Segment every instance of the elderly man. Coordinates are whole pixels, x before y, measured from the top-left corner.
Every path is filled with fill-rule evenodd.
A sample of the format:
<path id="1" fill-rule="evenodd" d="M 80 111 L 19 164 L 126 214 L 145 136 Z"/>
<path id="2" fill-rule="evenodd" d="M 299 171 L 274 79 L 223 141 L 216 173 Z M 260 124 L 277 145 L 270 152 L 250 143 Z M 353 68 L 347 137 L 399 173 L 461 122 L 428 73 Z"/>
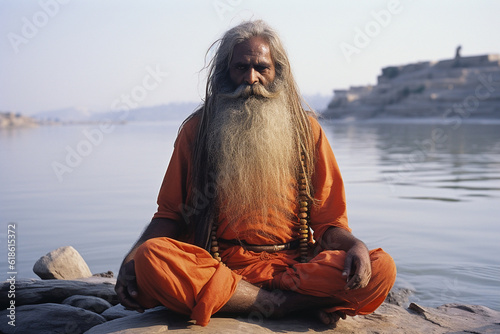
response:
<path id="1" fill-rule="evenodd" d="M 381 249 L 368 250 L 364 243 L 352 235 L 347 222 L 345 194 L 339 169 L 326 137 L 312 112 L 304 111 L 286 53 L 276 33 L 261 21 L 244 22 L 226 32 L 210 65 L 204 105 L 183 122 L 158 198 L 158 209 L 151 222 L 123 262 L 115 289 L 123 306 L 138 310 L 163 305 L 174 311 L 188 315 L 200 325 L 206 326 L 214 313 L 249 314 L 262 317 L 277 317 L 299 310 L 314 310 L 325 324 L 334 324 L 342 317 L 371 313 L 383 302 L 395 280 L 396 270 L 392 258 Z"/>

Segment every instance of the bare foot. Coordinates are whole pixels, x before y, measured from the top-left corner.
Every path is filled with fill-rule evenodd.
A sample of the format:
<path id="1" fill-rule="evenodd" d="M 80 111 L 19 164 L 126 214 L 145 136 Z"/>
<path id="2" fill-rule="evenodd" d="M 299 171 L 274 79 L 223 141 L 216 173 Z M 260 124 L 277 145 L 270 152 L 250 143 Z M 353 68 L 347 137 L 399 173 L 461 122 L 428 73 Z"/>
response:
<path id="1" fill-rule="evenodd" d="M 345 313 L 340 311 L 336 312 L 327 312 L 324 310 L 318 310 L 318 315 L 319 319 L 322 323 L 331 327 L 331 328 L 335 328 L 336 327 L 338 322 L 342 317 L 345 321 L 346 317 Z"/>

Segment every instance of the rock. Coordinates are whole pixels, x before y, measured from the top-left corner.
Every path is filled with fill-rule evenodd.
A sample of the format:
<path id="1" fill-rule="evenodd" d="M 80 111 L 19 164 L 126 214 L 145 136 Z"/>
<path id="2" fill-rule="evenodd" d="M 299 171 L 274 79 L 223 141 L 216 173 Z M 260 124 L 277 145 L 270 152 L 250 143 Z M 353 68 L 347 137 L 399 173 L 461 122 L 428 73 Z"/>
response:
<path id="1" fill-rule="evenodd" d="M 98 277 L 103 277 L 112 278 L 114 277 L 114 273 L 112 271 L 108 271 L 106 272 L 94 274 L 91 276 Z"/>
<path id="2" fill-rule="evenodd" d="M 174 313 L 163 307 L 159 307 L 149 310 L 142 314 L 137 312 L 133 315 L 109 321 L 101 325 L 95 326 L 84 334 L 126 333 L 140 333 L 149 334 L 164 333 L 169 330 L 169 323 L 177 323 L 178 319 L 182 319 L 183 324 L 187 322 L 188 318 Z"/>
<path id="3" fill-rule="evenodd" d="M 124 306 L 120 304 L 118 304 L 109 308 L 102 313 L 100 314 L 107 320 L 112 320 L 124 317 L 133 315 L 137 315 L 139 313 L 136 311 L 130 310 L 126 310 Z"/>
<path id="4" fill-rule="evenodd" d="M 93 276 L 87 264 L 78 252 L 72 246 L 65 246 L 52 251 L 39 259 L 34 265 L 33 270 L 41 279 L 74 279 L 90 277 Z"/>
<path id="5" fill-rule="evenodd" d="M 500 319 L 500 312 L 498 312 L 482 306 L 472 305 L 450 304 L 443 305 L 437 308 L 431 308 L 420 306 L 414 303 L 411 303 L 408 309 L 414 312 L 427 321 L 442 328 L 449 328 L 450 330 L 467 330 L 475 333 L 479 333 L 478 328 L 489 326 L 496 325 L 496 332 L 500 332 L 500 325 L 498 322 Z M 487 320 L 490 319 L 495 320 L 491 322 Z"/>
<path id="6" fill-rule="evenodd" d="M 8 315 L 8 310 L 0 312 L 0 332 L 5 334 L 16 333 L 30 333 L 43 334 L 66 333 L 82 333 L 95 326 L 104 323 L 105 319 L 101 316 L 93 312 L 67 305 L 49 303 L 45 304 L 33 305 L 28 305 L 16 307 L 15 314 L 15 327 L 8 324 L 6 320 Z"/>
<path id="7" fill-rule="evenodd" d="M 141 314 L 134 311 L 126 311 L 120 304 L 109 308 L 100 315 L 74 306 L 53 304 L 75 295 L 96 296 L 104 299 L 113 304 L 117 304 L 117 298 L 114 291 L 115 279 L 96 277 L 78 280 L 21 280 L 16 283 L 15 309 L 6 309 L 11 299 L 7 299 L 10 282 L 4 282 L 0 288 L 0 307 L 7 310 L 0 313 L 4 321 L 0 321 L 0 333 L 81 333 L 86 330 L 88 334 L 125 333 L 161 333 L 174 329 L 176 334 L 191 333 L 285 333 L 313 333 L 332 330 L 327 326 L 320 324 L 316 318 L 306 312 L 298 313 L 282 319 L 267 319 L 262 314 L 255 312 L 248 316 L 229 317 L 214 315 L 206 328 L 196 325 L 189 317 L 177 314 L 162 307 L 151 309 Z M 413 303 L 407 308 L 400 305 L 406 305 L 409 291 L 404 289 L 392 291 L 385 302 L 371 315 L 352 317 L 339 321 L 334 333 L 448 333 L 452 332 L 500 333 L 500 312 L 482 306 L 453 304 L 448 304 L 435 308 L 421 306 Z M 70 301 L 95 298 L 76 296 L 66 301 L 74 305 L 79 305 Z M 8 325 L 13 311 L 16 327 Z M 114 319 L 107 322 L 104 319 Z"/>
<path id="8" fill-rule="evenodd" d="M 16 306 L 31 304 L 52 303 L 59 303 L 70 296 L 75 295 L 95 296 L 103 299 L 114 305 L 118 303 L 118 299 L 114 290 L 116 279 L 92 277 L 87 279 L 75 280 L 20 280 L 16 282 L 16 299 L 15 297 Z M 4 281 L 0 287 L 0 308 L 6 308 L 9 304 L 8 293 L 10 283 Z"/>
<path id="9" fill-rule="evenodd" d="M 162 333 L 174 329 L 176 334 L 195 333 L 311 333 L 331 330 L 337 334 L 356 333 L 374 334 L 379 333 L 446 333 L 453 332 L 496 333 L 500 332 L 500 312 L 489 309 L 485 307 L 453 304 L 444 305 L 438 308 L 428 308 L 419 306 L 415 304 L 409 309 L 384 302 L 377 311 L 369 315 L 363 316 L 349 317 L 345 320 L 340 320 L 334 330 L 319 323 L 313 316 L 292 316 L 281 319 L 265 319 L 262 315 L 256 314 L 249 316 L 233 318 L 218 316 L 214 316 L 206 328 L 195 325 L 193 321 L 162 308 L 110 321 L 92 328 L 85 334 L 125 334 Z"/>
<path id="10" fill-rule="evenodd" d="M 77 307 L 94 312 L 100 314 L 113 306 L 109 302 L 101 298 L 93 296 L 74 295 L 65 299 L 61 304 L 66 304 L 72 306 Z"/>
<path id="11" fill-rule="evenodd" d="M 394 289 L 392 290 L 391 290 L 386 298 L 385 302 L 395 305 L 399 306 L 403 306 L 408 305 L 409 301 L 409 297 L 411 294 L 411 290 L 407 289 Z"/>

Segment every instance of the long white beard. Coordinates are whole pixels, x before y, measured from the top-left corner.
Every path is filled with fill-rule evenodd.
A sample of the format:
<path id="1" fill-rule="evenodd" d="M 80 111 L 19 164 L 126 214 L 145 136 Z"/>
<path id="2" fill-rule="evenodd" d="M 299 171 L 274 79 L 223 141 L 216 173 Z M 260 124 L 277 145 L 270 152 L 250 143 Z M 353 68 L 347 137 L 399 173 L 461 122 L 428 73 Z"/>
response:
<path id="1" fill-rule="evenodd" d="M 232 223 L 250 215 L 258 215 L 267 219 L 270 211 L 276 212 L 280 211 L 289 212 L 291 187 L 293 187 L 296 176 L 299 157 L 290 111 L 283 92 L 279 92 L 275 97 L 268 98 L 252 95 L 243 98 L 225 97 L 219 97 L 216 107 L 216 115 L 211 124 L 208 134 L 208 149 L 209 157 L 216 169 L 217 203 L 222 214 Z"/>

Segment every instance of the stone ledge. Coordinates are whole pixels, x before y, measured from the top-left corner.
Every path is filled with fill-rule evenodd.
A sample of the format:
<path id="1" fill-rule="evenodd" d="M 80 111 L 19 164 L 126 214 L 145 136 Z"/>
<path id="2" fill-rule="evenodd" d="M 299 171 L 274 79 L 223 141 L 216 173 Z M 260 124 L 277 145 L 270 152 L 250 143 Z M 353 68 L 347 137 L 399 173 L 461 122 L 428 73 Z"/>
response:
<path id="1" fill-rule="evenodd" d="M 421 306 L 414 303 L 408 304 L 409 290 L 391 291 L 385 303 L 371 315 L 351 317 L 340 321 L 335 329 L 320 324 L 315 317 L 305 314 L 297 314 L 281 319 L 266 319 L 260 315 L 232 317 L 214 315 L 206 328 L 196 325 L 189 317 L 177 314 L 162 307 L 149 310 L 142 314 L 126 311 L 118 305 L 109 319 L 118 318 L 104 322 L 105 318 L 95 313 L 76 307 L 55 304 L 72 295 L 98 296 L 116 305 L 117 299 L 114 291 L 115 279 L 96 277 L 78 280 L 21 280 L 16 283 L 16 300 L 15 309 L 16 327 L 7 326 L 9 310 L 0 311 L 0 317 L 6 320 L 0 324 L 0 333 L 23 333 L 22 328 L 35 328 L 38 321 L 44 330 L 36 333 L 54 333 L 69 325 L 83 330 L 74 333 L 82 333 L 85 329 L 87 334 L 121 334 L 162 333 L 168 330 L 175 330 L 177 334 L 192 333 L 270 333 L 278 332 L 299 333 L 333 332 L 338 333 L 458 333 L 466 331 L 476 333 L 500 333 L 500 312 L 481 306 L 474 305 L 448 304 L 435 308 Z M 0 300 L 5 308 L 5 298 L 9 283 L 5 281 L 0 288 Z M 67 313 L 67 318 L 60 316 L 58 312 L 49 317 L 49 310 L 60 310 Z M 94 326 L 87 326 L 84 322 L 95 318 Z M 45 316 L 35 317 L 37 313 Z M 26 323 L 29 314 L 30 323 Z M 77 315 L 86 314 L 84 318 Z M 81 319 L 81 323 L 73 319 Z"/>
<path id="2" fill-rule="evenodd" d="M 348 333 L 364 333 L 368 334 L 383 333 L 445 333 L 466 331 L 476 333 L 489 333 L 500 332 L 500 312 L 480 306 L 453 304 L 444 305 L 438 308 L 432 308 L 422 307 L 415 304 L 408 309 L 400 306 L 384 303 L 377 311 L 372 314 L 364 316 L 349 317 L 345 320 L 340 320 L 335 329 L 318 323 L 316 319 L 309 316 L 299 317 L 295 316 L 277 320 L 269 319 L 250 319 L 246 317 L 230 318 L 214 316 L 207 327 L 198 326 L 185 317 L 177 315 L 161 308 L 144 314 L 139 314 L 115 320 L 94 327 L 85 334 L 124 334 L 163 333 L 169 330 L 175 330 L 175 334 L 194 333 L 293 333 L 333 332 L 341 334 Z M 414 311 L 415 307 L 421 311 Z"/>

